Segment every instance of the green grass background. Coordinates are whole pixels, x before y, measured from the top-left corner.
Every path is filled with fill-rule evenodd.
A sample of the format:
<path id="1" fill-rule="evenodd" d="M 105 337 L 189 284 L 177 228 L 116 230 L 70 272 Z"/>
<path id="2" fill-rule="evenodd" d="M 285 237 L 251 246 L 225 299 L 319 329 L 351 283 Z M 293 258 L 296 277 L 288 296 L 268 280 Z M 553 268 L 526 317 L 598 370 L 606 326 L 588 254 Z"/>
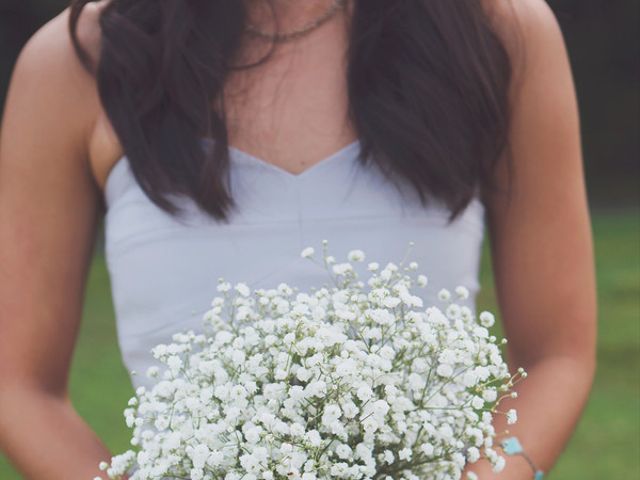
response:
<path id="1" fill-rule="evenodd" d="M 640 211 L 593 212 L 592 216 L 596 255 L 599 313 L 599 365 L 592 395 L 574 437 L 549 478 L 555 480 L 640 479 Z M 124 424 L 122 412 L 132 392 L 125 369 L 122 365 L 116 339 L 108 276 L 102 254 L 98 253 L 93 264 L 88 285 L 83 322 L 71 377 L 72 398 L 78 411 L 113 451 L 126 450 L 129 433 Z M 477 307 L 497 312 L 488 252 L 488 242 L 485 241 L 482 268 L 481 289 Z M 4 457 L 0 457 L 0 480 L 20 479 Z"/>

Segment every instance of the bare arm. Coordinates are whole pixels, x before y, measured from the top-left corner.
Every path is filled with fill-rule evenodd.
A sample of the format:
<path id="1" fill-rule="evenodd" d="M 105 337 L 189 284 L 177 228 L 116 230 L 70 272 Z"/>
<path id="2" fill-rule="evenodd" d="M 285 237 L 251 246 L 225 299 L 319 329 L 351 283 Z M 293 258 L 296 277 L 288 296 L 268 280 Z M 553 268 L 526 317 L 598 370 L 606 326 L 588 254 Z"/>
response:
<path id="1" fill-rule="evenodd" d="M 91 479 L 99 475 L 97 463 L 109 457 L 109 452 L 71 406 L 67 393 L 68 373 L 81 315 L 86 277 L 92 254 L 100 210 L 100 198 L 89 167 L 87 147 L 97 102 L 94 83 L 75 58 L 66 31 L 66 13 L 53 20 L 35 35 L 22 52 L 14 73 L 3 118 L 0 144 L 0 446 L 25 478 L 53 480 Z"/>
<path id="2" fill-rule="evenodd" d="M 564 449 L 586 402 L 595 371 L 596 299 L 592 239 L 583 172 L 578 116 L 573 81 L 562 35 L 553 14 L 542 0 L 513 1 L 516 16 L 520 22 L 522 44 L 513 50 L 518 77 L 513 89 L 513 113 L 511 139 L 513 166 L 513 199 L 508 205 L 503 195 L 487 194 L 491 248 L 499 304 L 508 341 L 508 359 L 512 368 L 523 367 L 529 372 L 529 377 L 518 385 L 519 398 L 503 402 L 501 410 L 516 407 L 519 419 L 516 425 L 507 426 L 503 416 L 498 416 L 495 427 L 498 432 L 508 429 L 516 435 L 539 468 L 548 471 Z M 492 474 L 487 464 L 470 467 L 483 479 L 525 480 L 533 478 L 530 467 L 520 457 L 507 457 L 507 468 L 499 475 Z M 502 185 L 506 186 L 505 168 L 503 163 L 498 176 Z"/>

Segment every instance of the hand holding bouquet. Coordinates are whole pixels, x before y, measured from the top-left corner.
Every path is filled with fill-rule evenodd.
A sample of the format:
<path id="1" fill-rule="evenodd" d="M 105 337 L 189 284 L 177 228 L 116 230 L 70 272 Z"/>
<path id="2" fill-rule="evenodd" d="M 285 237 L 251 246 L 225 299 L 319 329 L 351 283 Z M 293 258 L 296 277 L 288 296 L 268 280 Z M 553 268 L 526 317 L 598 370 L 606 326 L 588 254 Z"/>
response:
<path id="1" fill-rule="evenodd" d="M 516 411 L 500 412 L 499 405 L 516 381 L 526 375 L 521 369 L 513 377 L 503 360 L 497 340 L 487 331 L 494 321 L 493 315 L 485 310 L 477 319 L 470 308 L 453 300 L 465 300 L 469 294 L 463 286 L 437 293 L 443 307 L 425 306 L 414 288 L 427 288 L 427 277 L 416 274 L 417 265 L 368 263 L 369 279 L 360 281 L 353 265 L 366 259 L 362 250 L 350 251 L 347 262 L 339 263 L 328 254 L 325 240 L 322 261 L 334 284 L 303 293 L 283 283 L 273 289 L 250 290 L 243 282 L 233 285 L 221 278 L 210 310 L 204 315 L 204 333 L 185 332 L 174 335 L 172 344 L 155 346 L 153 354 L 165 367 L 152 367 L 146 374 L 158 381 L 151 389 L 139 388 L 124 414 L 128 425 L 133 428 L 132 450 L 113 458 L 110 464 L 101 464 L 112 479 L 135 467 L 130 479 L 285 480 L 359 479 L 388 480 L 459 479 L 464 466 L 484 456 L 500 471 L 505 460 L 494 448 L 493 414 L 506 414 L 510 423 L 516 422 Z M 301 255 L 315 262 L 313 248 L 306 248 Z"/>

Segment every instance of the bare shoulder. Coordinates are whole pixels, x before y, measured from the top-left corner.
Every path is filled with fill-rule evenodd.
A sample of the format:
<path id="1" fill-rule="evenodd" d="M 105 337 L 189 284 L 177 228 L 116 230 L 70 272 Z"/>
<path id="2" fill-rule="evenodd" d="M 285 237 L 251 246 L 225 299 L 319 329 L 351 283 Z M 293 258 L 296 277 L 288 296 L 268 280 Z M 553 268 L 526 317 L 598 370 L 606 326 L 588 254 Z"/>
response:
<path id="1" fill-rule="evenodd" d="M 86 80 L 89 75 L 82 65 L 75 51 L 71 38 L 69 26 L 71 10 L 67 8 L 40 28 L 29 40 L 21 51 L 15 70 L 20 74 L 39 73 L 45 73 L 54 75 L 54 79 L 60 76 L 65 76 L 65 80 L 74 81 Z M 97 60 L 99 51 L 100 37 L 99 16 L 102 9 L 101 5 L 90 3 L 83 9 L 78 21 L 78 39 L 82 47 L 93 60 Z"/>
<path id="2" fill-rule="evenodd" d="M 32 118 L 39 118 L 47 134 L 67 141 L 68 147 L 78 152 L 88 165 L 96 182 L 101 185 L 113 161 L 119 154 L 120 148 L 100 101 L 95 77 L 90 67 L 98 64 L 101 40 L 100 16 L 109 1 L 89 2 L 78 15 L 76 33 L 77 45 L 74 45 L 70 31 L 70 21 L 74 13 L 69 7 L 40 28 L 29 40 L 21 51 L 13 73 L 3 122 L 5 127 L 13 127 L 22 131 L 27 124 L 32 131 L 35 127 Z M 84 64 L 75 46 L 85 53 L 90 65 Z"/>
<path id="3" fill-rule="evenodd" d="M 545 0 L 483 0 L 483 4 L 493 23 L 495 29 L 503 41 L 512 59 L 516 75 L 521 74 L 550 56 L 561 56 L 566 54 L 563 36 L 557 19 L 551 8 Z"/>
<path id="4" fill-rule="evenodd" d="M 99 104 L 93 75 L 82 63 L 74 47 L 69 27 L 71 11 L 67 8 L 40 28 L 28 41 L 20 53 L 14 69 L 10 90 L 16 90 L 15 96 L 32 95 L 45 103 L 42 108 L 59 108 L 63 106 L 68 113 L 73 113 L 79 122 L 95 117 Z M 99 3 L 86 5 L 79 18 L 77 34 L 79 44 L 93 62 L 98 60 L 100 37 L 99 16 L 103 5 Z M 88 132 L 92 126 L 86 125 Z"/>
<path id="5" fill-rule="evenodd" d="M 536 29 L 541 28 L 547 28 L 557 26 L 557 20 L 551 8 L 546 0 L 483 0 L 483 5 L 490 14 L 496 15 L 499 20 L 508 24 L 518 23 L 523 27 Z"/>
<path id="6" fill-rule="evenodd" d="M 514 111 L 513 123 L 517 129 L 518 124 L 526 125 L 528 138 L 535 122 L 542 123 L 555 119 L 554 124 L 557 128 L 564 123 L 573 138 L 578 120 L 575 89 L 570 61 L 562 31 L 554 13 L 545 0 L 485 0 L 491 10 L 490 15 L 512 59 L 513 69 L 513 79 L 510 92 Z"/>
<path id="7" fill-rule="evenodd" d="M 582 177 L 578 104 L 570 61 L 561 29 L 553 11 L 544 0 L 484 0 L 497 31 L 502 38 L 512 60 L 513 74 L 510 91 L 510 110 L 509 155 L 503 156 L 512 160 L 513 168 L 513 195 L 522 210 L 513 209 L 514 215 L 523 220 L 531 220 L 529 213 L 543 211 L 545 215 L 557 215 L 559 204 L 568 204 L 567 195 L 573 191 L 574 197 L 569 201 L 577 204 L 582 197 L 580 181 Z M 490 209 L 497 211 L 503 207 L 504 196 L 490 195 Z M 500 183 L 507 184 L 507 162 L 502 162 L 498 175 Z"/>

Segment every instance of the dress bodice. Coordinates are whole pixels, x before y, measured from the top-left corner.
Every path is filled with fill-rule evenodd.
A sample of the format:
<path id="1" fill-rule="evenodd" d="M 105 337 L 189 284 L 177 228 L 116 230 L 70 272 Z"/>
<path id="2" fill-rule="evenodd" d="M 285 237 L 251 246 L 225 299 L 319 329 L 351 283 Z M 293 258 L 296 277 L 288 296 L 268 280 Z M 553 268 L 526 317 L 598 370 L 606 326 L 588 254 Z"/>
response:
<path id="1" fill-rule="evenodd" d="M 484 229 L 484 207 L 477 196 L 452 224 L 447 224 L 448 209 L 436 201 L 424 208 L 411 188 L 396 188 L 373 163 L 365 166 L 358 161 L 360 141 L 355 141 L 297 176 L 235 148 L 230 148 L 230 190 L 239 209 L 232 212 L 228 223 L 219 223 L 198 209 L 191 199 L 175 196 L 176 202 L 187 212 L 184 217 L 174 218 L 151 202 L 134 179 L 126 155 L 113 166 L 106 183 L 105 252 L 112 290 L 119 344 L 126 367 L 137 372 L 132 378 L 134 386 L 147 384 L 144 372 L 154 361 L 149 350 L 157 344 L 170 341 L 172 333 L 188 329 L 200 330 L 204 312 L 209 308 L 220 276 L 231 282 L 244 282 L 253 288 L 270 288 L 284 282 L 303 290 L 329 283 L 328 273 L 321 267 L 299 256 L 303 247 L 312 246 L 321 252 L 321 241 L 327 238 L 330 253 L 343 262 L 349 250 L 360 249 L 368 256 L 360 271 L 364 276 L 367 261 L 400 262 L 410 241 L 414 242 L 410 256 L 429 279 L 429 287 L 422 293 L 427 303 L 436 303 L 437 290 L 464 285 L 470 290 L 468 305 L 472 310 L 479 286 L 478 273 Z"/>

